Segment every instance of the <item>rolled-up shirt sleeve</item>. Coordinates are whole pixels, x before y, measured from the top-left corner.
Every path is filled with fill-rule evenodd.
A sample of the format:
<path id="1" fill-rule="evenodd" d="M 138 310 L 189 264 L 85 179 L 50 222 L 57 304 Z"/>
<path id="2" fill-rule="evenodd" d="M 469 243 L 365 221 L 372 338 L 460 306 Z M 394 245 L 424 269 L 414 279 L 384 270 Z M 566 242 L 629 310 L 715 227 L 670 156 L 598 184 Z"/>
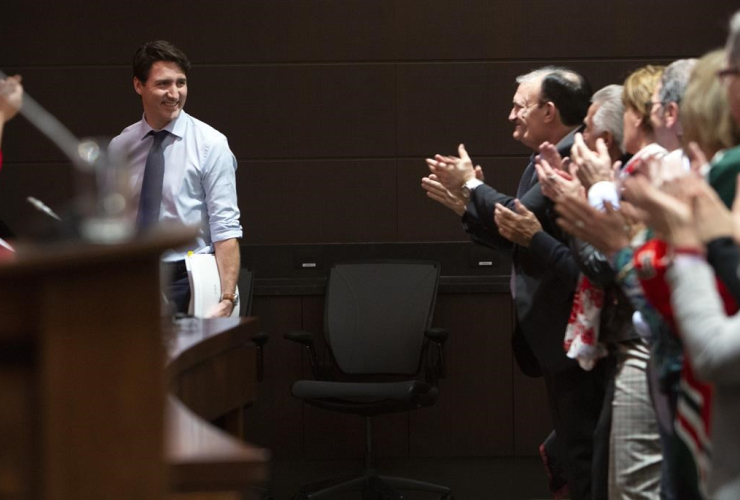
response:
<path id="1" fill-rule="evenodd" d="M 226 138 L 214 142 L 206 153 L 204 164 L 203 186 L 205 193 L 211 239 L 214 242 L 235 238 L 242 238 L 243 232 L 240 223 L 240 212 L 237 202 L 236 177 L 237 161 L 230 149 Z"/>

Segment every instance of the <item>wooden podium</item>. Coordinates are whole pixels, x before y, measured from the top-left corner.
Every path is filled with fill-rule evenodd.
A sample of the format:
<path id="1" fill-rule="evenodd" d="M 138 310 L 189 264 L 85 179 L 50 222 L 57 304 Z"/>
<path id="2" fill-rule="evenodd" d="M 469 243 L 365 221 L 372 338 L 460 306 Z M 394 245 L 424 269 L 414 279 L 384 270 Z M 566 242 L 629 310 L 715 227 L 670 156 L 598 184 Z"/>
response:
<path id="1" fill-rule="evenodd" d="M 165 450 L 165 353 L 160 309 L 159 256 L 164 250 L 188 243 L 193 234 L 178 234 L 116 246 L 67 245 L 41 248 L 21 254 L 17 261 L 0 263 L 0 499 L 96 500 L 158 500 L 165 497 L 168 489 Z"/>

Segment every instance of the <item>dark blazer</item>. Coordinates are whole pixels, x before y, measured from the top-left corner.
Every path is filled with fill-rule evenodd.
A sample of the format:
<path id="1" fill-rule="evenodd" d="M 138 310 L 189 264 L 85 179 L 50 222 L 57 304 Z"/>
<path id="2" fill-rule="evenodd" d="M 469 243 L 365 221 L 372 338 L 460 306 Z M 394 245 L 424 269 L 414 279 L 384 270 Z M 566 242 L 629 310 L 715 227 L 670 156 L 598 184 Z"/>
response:
<path id="1" fill-rule="evenodd" d="M 563 348 L 564 335 L 571 309 L 573 296 L 579 273 L 579 268 L 552 216 L 552 202 L 542 194 L 534 167 L 534 154 L 522 177 L 519 189 L 519 198 L 523 205 L 535 213 L 544 229 L 534 236 L 528 248 L 513 244 L 500 235 L 493 216 L 496 202 L 513 210 L 514 198 L 504 194 L 487 185 L 481 185 L 473 190 L 463 218 L 464 227 L 474 241 L 497 249 L 510 251 L 515 275 L 513 294 L 519 327 L 541 367 L 551 373 L 576 366 L 576 362 L 567 357 Z M 557 147 L 562 156 L 569 156 L 575 130 L 558 143 Z"/>

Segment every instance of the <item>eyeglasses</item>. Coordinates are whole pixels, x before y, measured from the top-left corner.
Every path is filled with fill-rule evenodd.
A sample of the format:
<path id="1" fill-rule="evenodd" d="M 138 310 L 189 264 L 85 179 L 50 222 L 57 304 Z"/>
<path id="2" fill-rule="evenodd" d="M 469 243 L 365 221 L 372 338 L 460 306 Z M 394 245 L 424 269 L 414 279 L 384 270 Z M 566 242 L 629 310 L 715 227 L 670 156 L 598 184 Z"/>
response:
<path id="1" fill-rule="evenodd" d="M 723 82 L 727 77 L 732 76 L 736 76 L 740 75 L 740 69 L 736 67 L 729 67 L 718 70 L 716 74 L 718 78 Z"/>
<path id="2" fill-rule="evenodd" d="M 536 101 L 529 104 L 525 104 L 523 105 L 516 103 L 513 104 L 514 111 L 516 115 L 522 115 L 527 113 L 529 109 L 530 109 L 534 106 L 541 106 L 542 102 Z"/>

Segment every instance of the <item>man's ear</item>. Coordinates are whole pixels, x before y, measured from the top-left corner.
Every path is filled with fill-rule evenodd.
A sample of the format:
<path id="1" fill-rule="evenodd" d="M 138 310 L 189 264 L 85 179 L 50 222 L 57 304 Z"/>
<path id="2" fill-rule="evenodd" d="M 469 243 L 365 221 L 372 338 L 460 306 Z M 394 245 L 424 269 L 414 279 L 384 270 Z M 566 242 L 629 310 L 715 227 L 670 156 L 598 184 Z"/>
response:
<path id="1" fill-rule="evenodd" d="M 673 127 L 678 122 L 679 118 L 679 105 L 675 102 L 670 102 L 665 105 L 665 121 L 667 127 Z"/>
<path id="2" fill-rule="evenodd" d="M 615 139 L 614 140 L 614 136 L 611 132 L 605 131 L 600 135 L 600 136 L 604 142 L 608 150 L 611 150 L 614 145 Z"/>
<path id="3" fill-rule="evenodd" d="M 141 95 L 142 94 L 142 90 L 144 86 L 144 83 L 140 81 L 137 77 L 133 77 L 133 85 L 135 90 L 137 94 Z"/>
<path id="4" fill-rule="evenodd" d="M 645 122 L 642 116 L 639 117 L 635 117 L 634 120 L 634 125 L 636 129 L 642 128 Z"/>
<path id="5" fill-rule="evenodd" d="M 552 101 L 548 101 L 542 106 L 546 108 L 545 109 L 544 119 L 545 123 L 551 123 L 556 121 L 559 116 L 559 112 Z"/>

